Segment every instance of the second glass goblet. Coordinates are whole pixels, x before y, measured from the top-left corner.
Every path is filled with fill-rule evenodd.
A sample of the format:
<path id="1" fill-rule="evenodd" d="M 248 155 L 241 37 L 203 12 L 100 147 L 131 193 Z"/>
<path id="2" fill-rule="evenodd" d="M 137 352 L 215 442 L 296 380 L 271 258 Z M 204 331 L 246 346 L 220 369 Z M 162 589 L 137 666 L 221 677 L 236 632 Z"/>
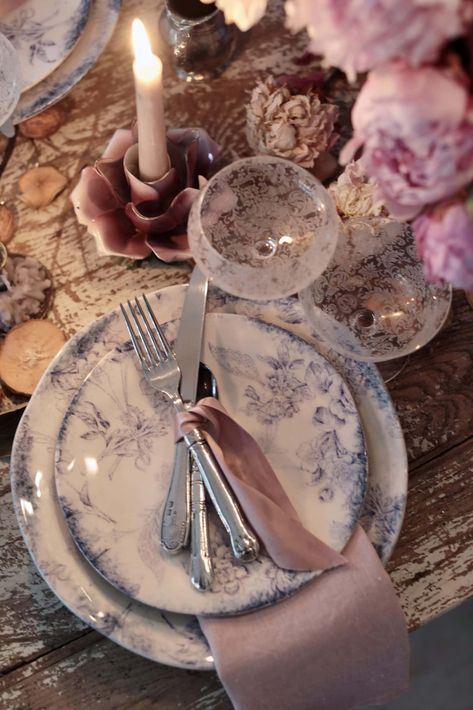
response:
<path id="1" fill-rule="evenodd" d="M 265 300 L 286 297 L 309 285 L 328 265 L 336 247 L 339 221 L 331 196 L 318 180 L 304 169 L 287 160 L 266 156 L 239 159 L 221 170 L 208 182 L 193 205 L 189 216 L 188 229 L 189 244 L 196 262 L 202 270 L 217 286 L 234 295 L 255 300 Z"/>
<path id="2" fill-rule="evenodd" d="M 431 340 L 439 331 L 447 318 L 451 303 L 451 287 L 432 284 L 426 281 L 421 263 L 417 255 L 415 242 L 410 226 L 396 221 L 367 218 L 353 218 L 344 223 L 333 259 L 324 273 L 299 294 L 307 317 L 316 332 L 337 351 L 358 360 L 381 362 L 403 357 L 417 350 Z"/>

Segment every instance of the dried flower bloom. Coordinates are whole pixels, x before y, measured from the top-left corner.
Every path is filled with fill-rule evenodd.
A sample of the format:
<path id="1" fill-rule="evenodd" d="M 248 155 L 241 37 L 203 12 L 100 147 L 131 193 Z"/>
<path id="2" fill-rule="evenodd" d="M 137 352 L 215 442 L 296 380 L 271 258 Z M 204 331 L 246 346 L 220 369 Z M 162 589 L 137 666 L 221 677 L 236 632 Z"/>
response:
<path id="1" fill-rule="evenodd" d="M 412 224 L 419 256 L 423 260 L 426 277 L 432 281 L 450 282 L 454 287 L 466 289 L 468 291 L 473 291 L 473 220 L 463 202 L 454 201 L 449 204 L 441 204 L 422 214 Z"/>
<path id="2" fill-rule="evenodd" d="M 295 0 L 286 0 L 286 12 L 289 26 L 295 31 L 306 28 L 311 39 L 309 49 L 315 53 L 323 55 L 327 65 L 337 67 L 345 71 L 349 79 L 353 80 L 358 72 L 365 72 L 387 61 L 401 59 L 411 66 L 416 67 L 435 60 L 443 44 L 449 39 L 461 35 L 469 16 L 469 3 L 461 0 L 377 0 L 368 3 L 364 0 Z"/>
<path id="3" fill-rule="evenodd" d="M 293 95 L 287 86 L 279 86 L 272 76 L 263 81 L 259 82 L 253 90 L 247 110 L 247 137 L 250 147 L 257 153 L 270 154 L 291 160 L 304 167 L 312 167 L 317 157 L 333 145 L 337 137 L 334 131 L 334 123 L 338 116 L 338 108 L 331 104 L 323 104 L 314 92 Z"/>
<path id="4" fill-rule="evenodd" d="M 224 14 L 226 23 L 235 23 L 241 31 L 247 31 L 261 19 L 265 12 L 267 4 L 267 0 L 200 0 L 204 3 L 209 4 L 214 2 L 217 6 Z"/>
<path id="5" fill-rule="evenodd" d="M 338 212 L 344 217 L 379 216 L 383 213 L 383 202 L 375 195 L 377 187 L 375 181 L 365 175 L 361 166 L 360 161 L 352 161 L 346 167 L 343 173 L 339 176 L 338 180 L 330 185 L 329 190 L 334 200 Z"/>

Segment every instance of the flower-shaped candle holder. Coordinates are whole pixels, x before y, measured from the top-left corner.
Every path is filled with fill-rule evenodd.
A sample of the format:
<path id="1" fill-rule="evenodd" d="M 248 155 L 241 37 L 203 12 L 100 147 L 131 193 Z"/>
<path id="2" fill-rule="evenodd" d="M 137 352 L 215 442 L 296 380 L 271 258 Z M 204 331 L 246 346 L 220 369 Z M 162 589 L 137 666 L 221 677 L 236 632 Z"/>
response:
<path id="1" fill-rule="evenodd" d="M 198 128 L 168 129 L 167 140 L 170 168 L 160 179 L 150 182 L 140 181 L 138 166 L 138 148 L 134 131 L 122 129 L 116 130 L 102 157 L 93 165 L 83 169 L 79 183 L 70 195 L 79 223 L 85 225 L 96 241 L 99 254 L 126 256 L 132 259 L 143 259 L 153 252 L 162 260 L 168 262 L 185 260 L 191 257 L 187 237 L 187 218 L 192 204 L 199 192 L 219 152 L 219 147 L 208 135 L 205 130 Z"/>

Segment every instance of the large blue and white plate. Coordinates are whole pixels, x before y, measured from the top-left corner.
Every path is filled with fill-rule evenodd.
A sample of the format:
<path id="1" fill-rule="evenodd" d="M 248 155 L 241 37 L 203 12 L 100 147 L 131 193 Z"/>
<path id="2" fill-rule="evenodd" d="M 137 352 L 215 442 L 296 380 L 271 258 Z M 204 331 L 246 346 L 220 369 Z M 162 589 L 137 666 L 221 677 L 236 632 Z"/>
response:
<path id="1" fill-rule="evenodd" d="M 11 478 L 15 507 L 21 531 L 37 567 L 50 587 L 70 610 L 101 633 L 130 650 L 156 661 L 185 668 L 210 669 L 214 667 L 212 656 L 195 617 L 165 613 L 129 599 L 104 580 L 82 556 L 70 535 L 57 499 L 54 478 L 54 453 L 61 423 L 67 407 L 86 377 L 95 365 L 125 337 L 121 316 L 117 310 L 103 316 L 74 336 L 50 365 L 29 404 L 17 430 L 11 460 Z M 393 550 L 401 528 L 406 502 L 407 480 L 407 458 L 403 435 L 392 403 L 375 365 L 355 361 L 330 351 L 323 342 L 314 341 L 308 333 L 300 304 L 292 299 L 263 303 L 246 301 L 210 288 L 207 311 L 246 314 L 279 324 L 307 338 L 338 370 L 352 391 L 364 427 L 369 467 L 368 486 L 361 518 L 363 526 L 383 562 L 387 562 Z M 186 290 L 186 286 L 173 286 L 157 292 L 160 316 L 166 321 L 180 317 Z"/>
<path id="2" fill-rule="evenodd" d="M 163 610 L 191 614 L 223 615 L 240 613 L 279 601 L 314 577 L 319 571 L 297 572 L 277 568 L 264 553 L 252 565 L 235 562 L 225 531 L 216 519 L 210 518 L 210 542 L 216 571 L 211 589 L 202 595 L 190 583 L 188 554 L 168 556 L 160 545 L 161 514 L 169 485 L 174 453 L 173 408 L 168 398 L 148 387 L 129 342 L 109 353 L 89 374 L 65 414 L 58 439 L 56 462 L 56 486 L 69 530 L 85 557 L 108 581 L 130 597 Z M 367 472 L 364 439 L 358 413 L 349 389 L 335 369 L 303 339 L 276 326 L 238 315 L 214 314 L 207 316 L 201 357 L 217 379 L 222 406 L 258 441 L 306 528 L 334 550 L 341 551 L 347 543 L 358 519 L 366 488 Z M 168 323 L 167 336 L 172 342 L 177 332 L 178 321 Z"/>
<path id="3" fill-rule="evenodd" d="M 119 15 L 121 0 L 92 0 L 90 7 L 87 20 L 75 45 L 70 53 L 55 70 L 40 82 L 22 94 L 20 98 L 12 118 L 14 123 L 18 123 L 40 112 L 60 99 L 72 89 L 79 80 L 83 78 L 94 65 L 104 50 L 113 33 Z"/>
<path id="4" fill-rule="evenodd" d="M 87 20 L 91 0 L 26 0 L 20 6 L 3 17 L 0 23 L 0 30 L 10 41 L 16 49 L 21 71 L 23 91 L 31 88 L 43 80 L 59 66 L 71 52 L 79 38 Z"/>

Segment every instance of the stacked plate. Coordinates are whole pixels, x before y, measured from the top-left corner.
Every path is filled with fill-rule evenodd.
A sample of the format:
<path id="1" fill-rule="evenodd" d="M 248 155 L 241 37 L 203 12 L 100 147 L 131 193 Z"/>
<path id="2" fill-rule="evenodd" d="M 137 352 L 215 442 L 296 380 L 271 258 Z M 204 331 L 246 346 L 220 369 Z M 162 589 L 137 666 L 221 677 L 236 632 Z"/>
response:
<path id="1" fill-rule="evenodd" d="M 97 60 L 110 38 L 117 21 L 121 0 L 47 0 L 25 0 L 0 19 L 0 32 L 9 40 L 16 50 L 20 66 L 23 90 L 13 116 L 15 124 L 41 111 L 61 98 L 87 73 Z"/>
<path id="2" fill-rule="evenodd" d="M 160 662 L 188 668 L 211 669 L 214 661 L 195 617 L 202 614 L 222 615 L 240 613 L 279 601 L 314 577 L 318 572 L 299 573 L 278 569 L 264 554 L 257 562 L 245 565 L 234 562 L 220 523 L 211 519 L 210 535 L 216 573 L 213 589 L 202 594 L 192 588 L 188 574 L 188 554 L 170 557 L 161 550 L 159 539 L 160 515 L 167 489 L 173 453 L 173 427 L 170 408 L 163 398 L 149 391 L 138 370 L 120 315 L 114 310 L 71 339 L 46 372 L 16 432 L 11 471 L 15 505 L 22 532 L 38 568 L 52 589 L 73 612 L 105 635 L 133 651 Z M 256 438 L 285 488 L 304 525 L 325 542 L 341 551 L 359 519 L 384 562 L 390 557 L 401 526 L 406 500 L 407 464 L 403 436 L 391 402 L 375 367 L 334 354 L 307 334 L 300 305 L 293 298 L 262 304 L 243 300 L 210 289 L 202 358 L 217 378 L 222 405 Z M 177 332 L 186 286 L 174 286 L 158 292 L 150 298 L 171 340 Z"/>

